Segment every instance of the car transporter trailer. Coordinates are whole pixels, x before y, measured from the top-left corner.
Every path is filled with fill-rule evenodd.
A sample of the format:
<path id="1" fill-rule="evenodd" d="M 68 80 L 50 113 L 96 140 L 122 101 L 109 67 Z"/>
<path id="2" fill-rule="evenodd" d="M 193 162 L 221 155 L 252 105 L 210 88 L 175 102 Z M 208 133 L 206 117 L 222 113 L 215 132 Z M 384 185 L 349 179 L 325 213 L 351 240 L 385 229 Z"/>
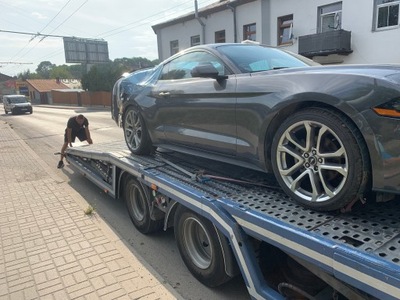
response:
<path id="1" fill-rule="evenodd" d="M 240 272 L 252 299 L 284 299 L 291 293 L 307 299 L 400 299 L 400 201 L 392 201 L 385 203 L 368 203 L 349 213 L 327 213 L 313 211 L 302 207 L 291 201 L 274 183 L 267 174 L 217 162 L 177 153 L 161 151 L 151 156 L 135 156 L 125 147 L 125 142 L 109 143 L 68 148 L 65 157 L 78 171 L 105 191 L 112 197 L 125 199 L 130 216 L 137 229 L 145 234 L 173 226 L 176 240 L 182 259 L 195 277 L 208 286 L 216 286 L 225 282 Z M 321 280 L 322 288 L 313 294 L 303 287 L 319 285 Z M 280 280 L 276 268 L 292 274 Z M 296 283 L 286 278 L 310 279 L 308 283 Z"/>

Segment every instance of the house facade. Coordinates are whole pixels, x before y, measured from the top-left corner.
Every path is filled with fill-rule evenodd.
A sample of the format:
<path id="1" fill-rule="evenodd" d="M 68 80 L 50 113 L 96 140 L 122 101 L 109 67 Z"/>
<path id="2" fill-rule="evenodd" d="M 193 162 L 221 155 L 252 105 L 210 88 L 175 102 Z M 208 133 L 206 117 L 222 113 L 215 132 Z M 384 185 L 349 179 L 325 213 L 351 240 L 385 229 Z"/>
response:
<path id="1" fill-rule="evenodd" d="M 162 23 L 154 25 L 153 29 L 157 36 L 159 60 L 163 60 L 179 51 L 195 45 L 209 43 L 238 42 L 245 40 L 252 40 L 263 44 L 280 48 L 304 55 L 323 64 L 339 63 L 354 64 L 387 63 L 400 63 L 400 55 L 398 49 L 400 45 L 399 9 L 400 5 L 400 0 L 345 0 L 339 1 L 315 0 L 223 0 L 178 18 Z"/>
<path id="2" fill-rule="evenodd" d="M 0 73 L 0 103 L 2 103 L 1 100 L 3 95 L 14 94 L 15 94 L 15 78 L 13 78 L 7 75 Z"/>
<path id="3" fill-rule="evenodd" d="M 33 104 L 53 104 L 52 90 L 60 90 L 69 89 L 69 87 L 58 80 L 54 79 L 27 79 L 26 82 L 28 87 L 29 97 Z"/>

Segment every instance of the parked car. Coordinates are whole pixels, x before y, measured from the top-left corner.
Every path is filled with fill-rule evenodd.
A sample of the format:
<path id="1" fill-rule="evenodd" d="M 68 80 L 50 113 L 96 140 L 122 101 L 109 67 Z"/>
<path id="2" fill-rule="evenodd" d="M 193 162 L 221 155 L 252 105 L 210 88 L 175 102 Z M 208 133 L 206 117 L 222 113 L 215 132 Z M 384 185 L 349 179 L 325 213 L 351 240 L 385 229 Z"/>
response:
<path id="1" fill-rule="evenodd" d="M 33 112 L 32 106 L 30 102 L 29 103 L 28 98 L 23 95 L 7 95 L 3 96 L 3 104 L 5 113 L 8 114 L 10 111 L 12 114 L 23 113 L 28 113 L 32 114 Z"/>
<path id="2" fill-rule="evenodd" d="M 179 53 L 161 63 L 146 80 L 138 84 L 137 89 L 128 100 L 116 103 L 122 116 L 125 140 L 132 153 L 142 155 L 149 154 L 155 146 L 222 161 L 267 172 L 273 172 L 282 189 L 293 199 L 305 206 L 317 210 L 338 210 L 373 192 L 400 194 L 400 67 L 392 65 L 358 65 L 318 66 L 308 59 L 279 49 L 250 44 L 228 44 L 197 45 Z"/>

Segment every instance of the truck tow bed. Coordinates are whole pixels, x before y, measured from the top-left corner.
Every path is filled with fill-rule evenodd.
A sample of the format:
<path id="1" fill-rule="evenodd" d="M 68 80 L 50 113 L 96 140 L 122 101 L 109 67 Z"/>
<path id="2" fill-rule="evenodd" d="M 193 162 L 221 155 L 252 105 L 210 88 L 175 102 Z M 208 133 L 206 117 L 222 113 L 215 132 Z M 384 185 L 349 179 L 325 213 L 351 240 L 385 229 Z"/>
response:
<path id="1" fill-rule="evenodd" d="M 212 221 L 229 240 L 251 296 L 257 299 L 282 299 L 281 295 L 270 288 L 265 282 L 255 259 L 249 236 L 272 245 L 295 257 L 304 261 L 314 269 L 320 270 L 345 283 L 379 299 L 400 299 L 400 201 L 365 205 L 350 213 L 345 214 L 316 212 L 302 207 L 291 201 L 275 184 L 274 179 L 264 173 L 172 152 L 158 152 L 153 156 L 133 156 L 123 142 L 116 143 L 108 143 L 70 148 L 67 151 L 67 160 L 89 179 L 108 192 L 112 197 L 117 197 L 117 169 L 128 172 L 148 186 L 154 185 L 165 195 Z M 193 174 L 201 172 L 217 176 L 234 178 L 258 183 L 254 185 L 239 183 L 227 180 L 210 179 L 206 176 L 201 176 L 202 180 L 196 180 L 178 168 Z"/>

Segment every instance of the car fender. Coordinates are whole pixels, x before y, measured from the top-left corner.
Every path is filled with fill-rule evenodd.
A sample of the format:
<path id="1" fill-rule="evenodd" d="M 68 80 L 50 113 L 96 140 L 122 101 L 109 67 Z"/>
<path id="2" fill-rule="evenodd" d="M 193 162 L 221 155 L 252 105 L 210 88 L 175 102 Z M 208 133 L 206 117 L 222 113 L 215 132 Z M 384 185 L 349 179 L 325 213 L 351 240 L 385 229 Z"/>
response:
<path id="1" fill-rule="evenodd" d="M 270 118 L 266 119 L 263 123 L 259 138 L 260 142 L 260 146 L 259 153 L 260 157 L 264 157 L 263 161 L 265 161 L 265 169 L 271 172 L 270 158 L 271 160 L 271 145 L 276 131 L 285 119 L 290 115 L 301 109 L 308 107 L 320 107 L 340 112 L 351 120 L 360 131 L 365 142 L 372 133 L 372 130 L 363 115 L 357 112 L 356 108 L 349 103 L 331 95 L 321 93 L 309 92 L 305 92 L 295 95 L 291 95 L 290 98 L 284 99 L 275 106 L 271 108 Z M 373 151 L 375 149 L 369 149 Z"/>

